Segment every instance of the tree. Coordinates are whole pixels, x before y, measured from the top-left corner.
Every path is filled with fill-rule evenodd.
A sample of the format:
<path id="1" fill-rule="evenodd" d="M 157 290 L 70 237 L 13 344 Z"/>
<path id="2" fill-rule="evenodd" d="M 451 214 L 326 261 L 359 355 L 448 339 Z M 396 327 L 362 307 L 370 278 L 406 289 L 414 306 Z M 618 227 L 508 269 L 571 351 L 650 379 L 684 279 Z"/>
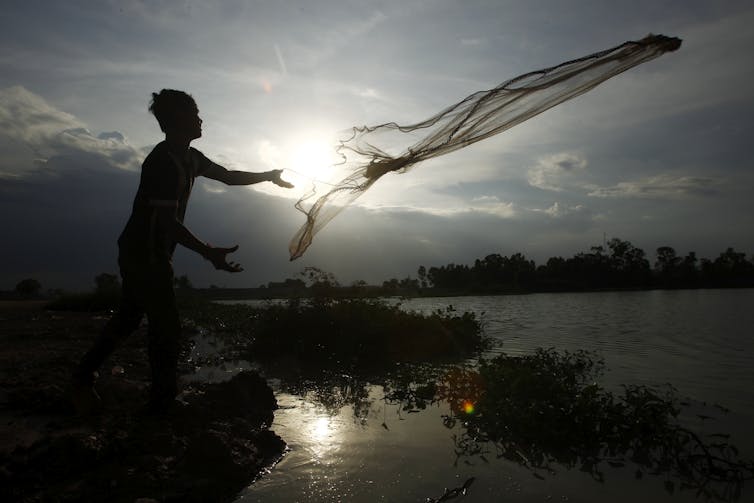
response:
<path id="1" fill-rule="evenodd" d="M 314 287 L 331 288 L 340 286 L 334 275 L 331 273 L 327 272 L 315 267 L 307 266 L 299 274 L 306 283 L 308 287 Z"/>
<path id="2" fill-rule="evenodd" d="M 498 254 L 489 254 L 481 260 L 477 259 L 474 264 L 473 268 L 474 274 L 474 282 L 478 285 L 485 287 L 491 286 L 495 287 L 499 287 L 508 282 L 505 274 L 506 258 Z"/>
<path id="3" fill-rule="evenodd" d="M 745 253 L 736 252 L 733 248 L 728 248 L 712 263 L 712 269 L 716 281 L 720 281 L 728 285 L 742 285 L 746 284 L 752 279 L 754 279 L 754 264 L 747 261 Z"/>
<path id="4" fill-rule="evenodd" d="M 28 278 L 21 281 L 16 285 L 15 290 L 19 295 L 26 297 L 30 297 L 37 296 L 41 290 L 41 286 L 40 282 L 32 278 Z"/>
<path id="5" fill-rule="evenodd" d="M 432 266 L 428 272 L 428 280 L 435 288 L 463 289 L 471 285 L 472 281 L 471 269 L 465 265 L 457 265 L 453 263 L 438 268 Z"/>
<path id="6" fill-rule="evenodd" d="M 697 284 L 699 272 L 697 265 L 698 260 L 694 251 L 690 252 L 684 257 L 679 265 L 679 274 L 683 283 L 687 286 L 692 286 Z"/>
<path id="7" fill-rule="evenodd" d="M 534 260 L 527 260 L 523 254 L 516 253 L 508 258 L 504 258 L 504 265 L 505 275 L 513 286 L 518 288 L 532 285 L 536 267 Z"/>
<path id="8" fill-rule="evenodd" d="M 670 275 L 679 264 L 681 259 L 676 255 L 676 251 L 671 247 L 668 246 L 658 247 L 656 251 L 657 255 L 657 259 L 655 263 L 655 269 L 662 274 Z"/>
<path id="9" fill-rule="evenodd" d="M 426 269 L 422 264 L 418 269 L 417 274 L 420 282 L 421 288 L 427 288 L 428 286 L 427 270 Z"/>
<path id="10" fill-rule="evenodd" d="M 536 281 L 538 285 L 547 289 L 559 289 L 568 288 L 571 284 L 572 279 L 570 273 L 569 264 L 567 260 L 559 256 L 555 257 L 550 257 L 547 261 L 545 265 L 538 266 L 536 270 Z"/>
<path id="11" fill-rule="evenodd" d="M 393 292 L 394 291 L 398 290 L 399 286 L 399 280 L 395 278 L 391 278 L 391 279 L 383 281 L 382 288 L 385 290 Z"/>
<path id="12" fill-rule="evenodd" d="M 654 267 L 658 274 L 663 285 L 670 286 L 676 282 L 679 278 L 680 273 L 679 266 L 681 262 L 681 258 L 676 255 L 676 251 L 671 247 L 667 246 L 663 246 L 656 249 L 657 259 Z"/>
<path id="13" fill-rule="evenodd" d="M 590 253 L 581 252 L 566 261 L 566 267 L 572 280 L 574 285 L 580 288 L 592 288 L 597 287 L 601 288 L 609 286 L 610 261 L 602 246 L 593 246 Z"/>
<path id="14" fill-rule="evenodd" d="M 630 242 L 622 240 L 618 238 L 612 238 L 607 244 L 611 251 L 610 264 L 617 285 L 624 286 L 644 286 L 649 283 L 650 275 L 650 267 L 648 262 L 645 257 L 645 252 L 639 248 L 633 246 Z"/>
<path id="15" fill-rule="evenodd" d="M 419 281 L 415 279 L 409 278 L 411 277 L 407 277 L 399 281 L 399 285 L 402 290 L 410 290 L 415 291 L 419 289 Z"/>
<path id="16" fill-rule="evenodd" d="M 331 303 L 336 295 L 337 289 L 340 285 L 333 274 L 314 267 L 305 267 L 300 275 L 307 284 L 315 303 L 321 305 L 327 305 Z"/>

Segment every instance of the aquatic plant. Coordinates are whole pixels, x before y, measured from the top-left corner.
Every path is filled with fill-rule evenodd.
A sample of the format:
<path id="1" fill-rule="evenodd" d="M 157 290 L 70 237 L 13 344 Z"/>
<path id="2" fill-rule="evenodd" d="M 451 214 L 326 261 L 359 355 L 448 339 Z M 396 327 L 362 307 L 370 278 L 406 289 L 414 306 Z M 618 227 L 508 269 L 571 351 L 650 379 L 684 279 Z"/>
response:
<path id="1" fill-rule="evenodd" d="M 602 360 L 586 351 L 567 352 L 539 349 L 534 355 L 518 356 L 500 355 L 490 360 L 483 360 L 478 370 L 464 369 L 448 374 L 438 387 L 439 396 L 449 402 L 453 413 L 444 417 L 447 427 L 462 423 L 462 433 L 455 437 L 458 456 L 484 456 L 493 451 L 497 457 L 514 461 L 532 470 L 537 477 L 553 471 L 556 466 L 577 467 L 602 483 L 606 467 L 634 466 L 636 479 L 646 474 L 666 476 L 665 487 L 666 491 L 693 490 L 709 499 L 732 501 L 739 498 L 744 481 L 754 478 L 754 461 L 740 459 L 736 447 L 729 443 L 726 435 L 718 433 L 704 435 L 693 431 L 682 425 L 683 411 L 676 390 L 671 387 L 624 386 L 621 394 L 610 393 L 595 382 L 603 367 Z"/>

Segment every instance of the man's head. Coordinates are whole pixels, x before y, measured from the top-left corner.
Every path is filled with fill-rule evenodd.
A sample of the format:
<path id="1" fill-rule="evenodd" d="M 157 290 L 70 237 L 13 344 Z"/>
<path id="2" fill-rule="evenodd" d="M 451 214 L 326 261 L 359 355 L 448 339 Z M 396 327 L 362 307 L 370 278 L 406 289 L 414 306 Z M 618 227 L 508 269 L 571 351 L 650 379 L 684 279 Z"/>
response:
<path id="1" fill-rule="evenodd" d="M 201 137 L 201 120 L 198 115 L 198 108 L 192 96 L 182 91 L 169 89 L 164 89 L 157 93 L 152 93 L 152 100 L 148 109 L 156 118 L 162 131 L 169 135 L 177 135 L 186 137 L 190 140 Z"/>

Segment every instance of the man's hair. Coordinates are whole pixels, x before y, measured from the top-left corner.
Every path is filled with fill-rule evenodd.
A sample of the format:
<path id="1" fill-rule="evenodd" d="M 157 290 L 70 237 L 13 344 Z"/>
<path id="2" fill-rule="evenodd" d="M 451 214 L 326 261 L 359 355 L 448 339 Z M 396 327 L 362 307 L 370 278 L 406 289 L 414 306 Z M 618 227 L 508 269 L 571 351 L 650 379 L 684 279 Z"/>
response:
<path id="1" fill-rule="evenodd" d="M 158 122 L 162 131 L 166 132 L 177 125 L 180 112 L 197 110 L 196 103 L 192 96 L 183 91 L 170 89 L 163 89 L 158 93 L 152 93 L 152 100 L 149 106 L 149 111 L 154 115 Z"/>

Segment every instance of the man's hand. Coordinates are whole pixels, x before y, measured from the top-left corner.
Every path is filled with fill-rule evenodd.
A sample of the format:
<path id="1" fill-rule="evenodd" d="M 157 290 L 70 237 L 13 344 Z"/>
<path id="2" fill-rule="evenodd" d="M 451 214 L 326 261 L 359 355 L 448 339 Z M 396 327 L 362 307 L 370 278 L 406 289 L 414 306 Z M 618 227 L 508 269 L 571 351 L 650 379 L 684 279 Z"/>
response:
<path id="1" fill-rule="evenodd" d="M 282 170 L 273 170 L 269 172 L 270 174 L 270 181 L 275 184 L 281 187 L 286 188 L 294 188 L 293 184 L 290 183 L 281 179 Z"/>
<path id="2" fill-rule="evenodd" d="M 208 247 L 203 256 L 212 263 L 217 270 L 224 270 L 230 272 L 240 272 L 244 269 L 237 263 L 227 261 L 227 254 L 235 252 L 238 248 L 238 245 L 230 248 L 214 247 L 207 245 Z"/>

